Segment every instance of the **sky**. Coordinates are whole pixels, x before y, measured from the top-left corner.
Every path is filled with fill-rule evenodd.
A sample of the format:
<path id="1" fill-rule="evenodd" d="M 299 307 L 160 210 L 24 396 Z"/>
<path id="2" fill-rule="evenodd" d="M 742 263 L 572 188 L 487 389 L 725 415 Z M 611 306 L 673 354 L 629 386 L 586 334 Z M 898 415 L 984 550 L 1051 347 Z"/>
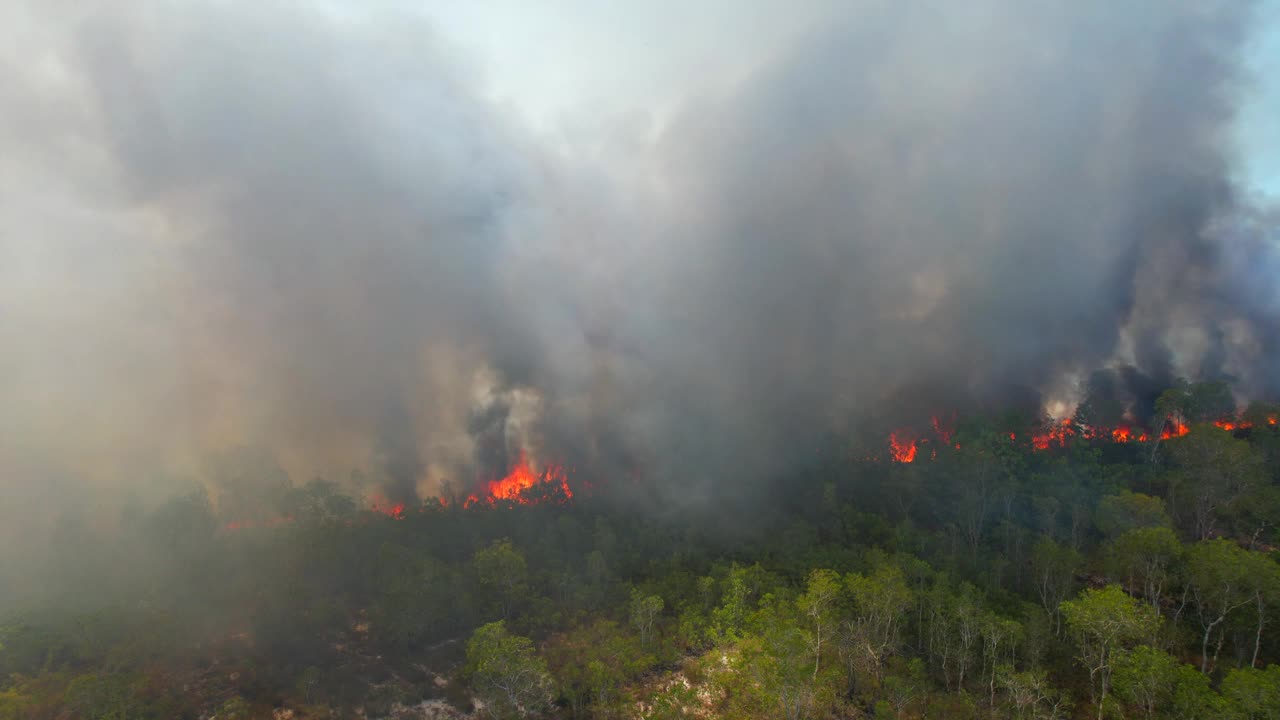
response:
<path id="1" fill-rule="evenodd" d="M 509 103 L 535 126 L 548 134 L 586 132 L 622 117 L 636 117 L 642 128 L 658 128 L 676 105 L 693 93 L 713 92 L 739 82 L 791 43 L 818 27 L 836 3 L 828 0 L 703 0 L 693 3 L 658 0 L 632 3 L 559 0 L 532 3 L 519 0 L 490 0 L 486 2 L 447 2 L 415 4 L 480 73 L 480 83 L 494 99 Z M 1248 85 L 1236 127 L 1244 183 L 1260 191 L 1280 197 L 1280 1 L 1262 4 L 1247 53 Z"/>
<path id="2" fill-rule="evenodd" d="M 652 114 L 654 124 L 690 95 L 733 85 L 821 21 L 833 4 L 825 0 L 802 0 L 793 3 L 711 0 L 695 3 L 603 3 L 574 0 L 553 0 L 543 3 L 498 0 L 494 2 L 429 4 L 423 8 L 442 34 L 483 70 L 493 98 L 510 102 L 538 126 L 550 130 L 583 122 L 582 115 Z"/>
<path id="3" fill-rule="evenodd" d="M 1249 51 L 1249 67 L 1256 84 L 1255 90 L 1242 109 L 1238 132 L 1240 152 L 1245 159 L 1246 177 L 1249 184 L 1274 197 L 1280 197 L 1280 3 L 1272 2 L 1265 7 L 1257 37 Z"/>

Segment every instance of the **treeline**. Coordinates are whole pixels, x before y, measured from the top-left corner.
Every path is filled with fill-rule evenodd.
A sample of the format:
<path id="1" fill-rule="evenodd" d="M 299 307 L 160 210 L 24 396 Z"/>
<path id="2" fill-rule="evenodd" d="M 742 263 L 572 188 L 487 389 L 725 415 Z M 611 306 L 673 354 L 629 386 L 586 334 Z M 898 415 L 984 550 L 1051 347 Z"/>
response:
<path id="1" fill-rule="evenodd" d="M 777 479 L 748 518 L 728 517 L 711 509 L 662 515 L 615 506 L 605 492 L 564 503 L 463 508 L 427 503 L 398 520 L 361 509 L 334 484 L 319 480 L 281 494 L 262 522 L 232 530 L 199 490 L 148 511 L 134 510 L 105 530 L 70 517 L 54 542 L 54 560 L 8 593 L 21 599 L 0 624 L 0 718 L 259 718 L 289 710 L 295 718 L 406 716 L 425 700 L 491 717 L 991 718 L 1280 718 L 1280 562 L 1280 441 L 1275 406 L 1256 404 L 1229 430 L 1213 425 L 1230 411 L 1219 384 L 1181 384 L 1159 398 L 1158 416 L 1189 427 L 1186 435 L 1136 444 L 1074 437 L 1060 447 L 1035 450 L 1028 417 L 978 418 L 959 423 L 953 439 L 910 464 L 865 460 L 865 443 L 853 444 L 796 476 Z M 1081 406 L 1081 424 L 1115 411 L 1093 400 Z"/>

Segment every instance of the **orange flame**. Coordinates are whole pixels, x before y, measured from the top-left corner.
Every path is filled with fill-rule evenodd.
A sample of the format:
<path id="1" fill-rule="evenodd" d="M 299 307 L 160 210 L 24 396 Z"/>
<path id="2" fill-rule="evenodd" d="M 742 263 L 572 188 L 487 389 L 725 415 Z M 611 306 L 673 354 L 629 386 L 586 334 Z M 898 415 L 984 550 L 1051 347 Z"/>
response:
<path id="1" fill-rule="evenodd" d="M 918 450 L 915 437 L 909 430 L 902 429 L 890 434 L 889 443 L 893 462 L 910 463 L 914 461 Z"/>
<path id="2" fill-rule="evenodd" d="M 557 465 L 550 465 L 537 472 L 530 466 L 523 451 L 516 466 L 503 478 L 486 482 L 483 497 L 473 494 L 469 496 L 464 503 L 464 508 L 480 503 L 492 504 L 498 500 L 506 500 L 522 504 L 531 504 L 535 502 L 525 492 L 540 485 L 547 485 L 562 491 L 566 499 L 572 498 L 573 494 L 568 484 L 564 469 Z"/>
<path id="3" fill-rule="evenodd" d="M 1155 434 L 1127 425 L 1122 425 L 1114 428 L 1079 426 L 1074 424 L 1072 418 L 1064 418 L 1058 422 L 1031 436 L 1032 449 L 1042 451 L 1057 447 L 1066 447 L 1071 439 L 1077 437 L 1089 440 L 1105 440 L 1119 444 L 1151 442 Z M 918 442 L 915 432 L 905 428 L 891 432 L 888 441 L 893 461 L 903 463 L 911 463 L 917 458 Z M 1163 440 L 1186 436 L 1190 431 L 1189 425 L 1170 417 L 1164 424 L 1158 437 Z M 1250 428 L 1251 424 L 1242 420 L 1221 419 L 1212 424 L 1229 432 Z M 949 443 L 952 434 L 935 415 L 932 420 L 934 432 L 945 442 Z M 1280 425 L 1280 417 L 1271 416 L 1267 418 L 1267 425 L 1274 426 Z M 1007 432 L 1010 440 L 1016 442 L 1018 436 L 1016 432 Z M 937 454 L 935 449 L 930 456 L 936 458 Z M 960 443 L 955 443 L 954 447 L 960 450 Z"/>
<path id="4" fill-rule="evenodd" d="M 1162 440 L 1166 440 L 1187 435 L 1190 431 L 1189 426 L 1180 421 L 1174 420 L 1170 420 L 1162 431 L 1160 436 Z"/>
<path id="5" fill-rule="evenodd" d="M 1067 442 L 1075 433 L 1072 423 L 1072 419 L 1068 417 L 1061 420 L 1058 424 L 1050 426 L 1045 432 L 1033 435 L 1032 444 L 1036 450 L 1046 450 L 1054 446 L 1066 446 Z"/>

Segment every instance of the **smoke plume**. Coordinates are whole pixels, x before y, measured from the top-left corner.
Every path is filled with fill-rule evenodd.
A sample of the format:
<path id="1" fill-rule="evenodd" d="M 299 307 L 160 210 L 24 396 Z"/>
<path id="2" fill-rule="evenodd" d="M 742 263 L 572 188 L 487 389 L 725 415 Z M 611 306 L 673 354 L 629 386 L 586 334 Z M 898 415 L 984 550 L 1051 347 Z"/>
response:
<path id="1" fill-rule="evenodd" d="M 652 138 L 621 126 L 606 151 L 550 143 L 484 94 L 484 77 L 410 12 L 342 12 L 287 3 L 143 3 L 8 11 L 16 40 L 0 58 L 0 305 L 1 491 L 22 503 L 185 477 L 208 480 L 209 459 L 243 446 L 266 448 L 296 484 L 320 473 L 397 501 L 500 475 L 522 451 L 618 486 L 642 481 L 666 505 L 737 493 L 814 455 L 819 439 L 892 412 L 1072 401 L 1099 369 L 1136 399 L 1173 376 L 1228 377 L 1253 396 L 1277 391 L 1277 217 L 1236 190 L 1229 130 L 1248 83 L 1239 66 L 1252 9 L 1247 2 L 868 2 L 842 4 L 793 46 L 761 48 L 757 71 L 740 83 L 691 96 Z"/>

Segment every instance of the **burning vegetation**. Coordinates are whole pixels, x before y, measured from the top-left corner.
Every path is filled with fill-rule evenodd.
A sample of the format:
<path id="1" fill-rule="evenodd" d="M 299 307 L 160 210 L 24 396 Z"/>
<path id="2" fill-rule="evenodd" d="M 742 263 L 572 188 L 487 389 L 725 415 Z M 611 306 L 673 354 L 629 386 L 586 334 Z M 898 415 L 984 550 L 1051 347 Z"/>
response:
<path id="1" fill-rule="evenodd" d="M 1029 434 L 1031 447 L 1038 451 L 1064 448 L 1077 441 L 1123 444 L 1135 443 L 1142 444 L 1182 437 L 1191 431 L 1186 421 L 1168 417 L 1158 430 L 1122 424 L 1111 428 L 1084 425 L 1069 417 L 1054 421 L 1048 421 L 1039 429 Z M 900 428 L 890 433 L 887 441 L 890 459 L 901 464 L 915 461 L 923 445 L 933 445 L 932 457 L 936 457 L 936 447 L 949 445 L 954 432 L 941 430 L 936 416 L 933 420 L 934 437 L 922 437 L 912 428 Z M 1238 433 L 1255 427 L 1251 421 L 1239 419 L 1215 419 L 1209 424 L 1228 433 Z M 1262 420 L 1266 426 L 1276 427 L 1278 419 L 1274 416 L 1268 416 Z M 1017 442 L 1019 435 L 1016 431 L 1009 431 L 1008 435 L 1010 442 Z M 955 449 L 959 450 L 961 445 L 955 444 Z"/>
<path id="2" fill-rule="evenodd" d="M 504 477 L 486 482 L 482 493 L 468 495 L 464 503 L 467 508 L 477 505 L 494 505 L 503 500 L 518 504 L 533 504 L 550 500 L 565 502 L 571 499 L 574 494 L 569 485 L 566 473 L 561 466 L 554 464 L 545 465 L 540 471 L 531 466 L 526 454 L 522 451 L 516 464 Z"/>

